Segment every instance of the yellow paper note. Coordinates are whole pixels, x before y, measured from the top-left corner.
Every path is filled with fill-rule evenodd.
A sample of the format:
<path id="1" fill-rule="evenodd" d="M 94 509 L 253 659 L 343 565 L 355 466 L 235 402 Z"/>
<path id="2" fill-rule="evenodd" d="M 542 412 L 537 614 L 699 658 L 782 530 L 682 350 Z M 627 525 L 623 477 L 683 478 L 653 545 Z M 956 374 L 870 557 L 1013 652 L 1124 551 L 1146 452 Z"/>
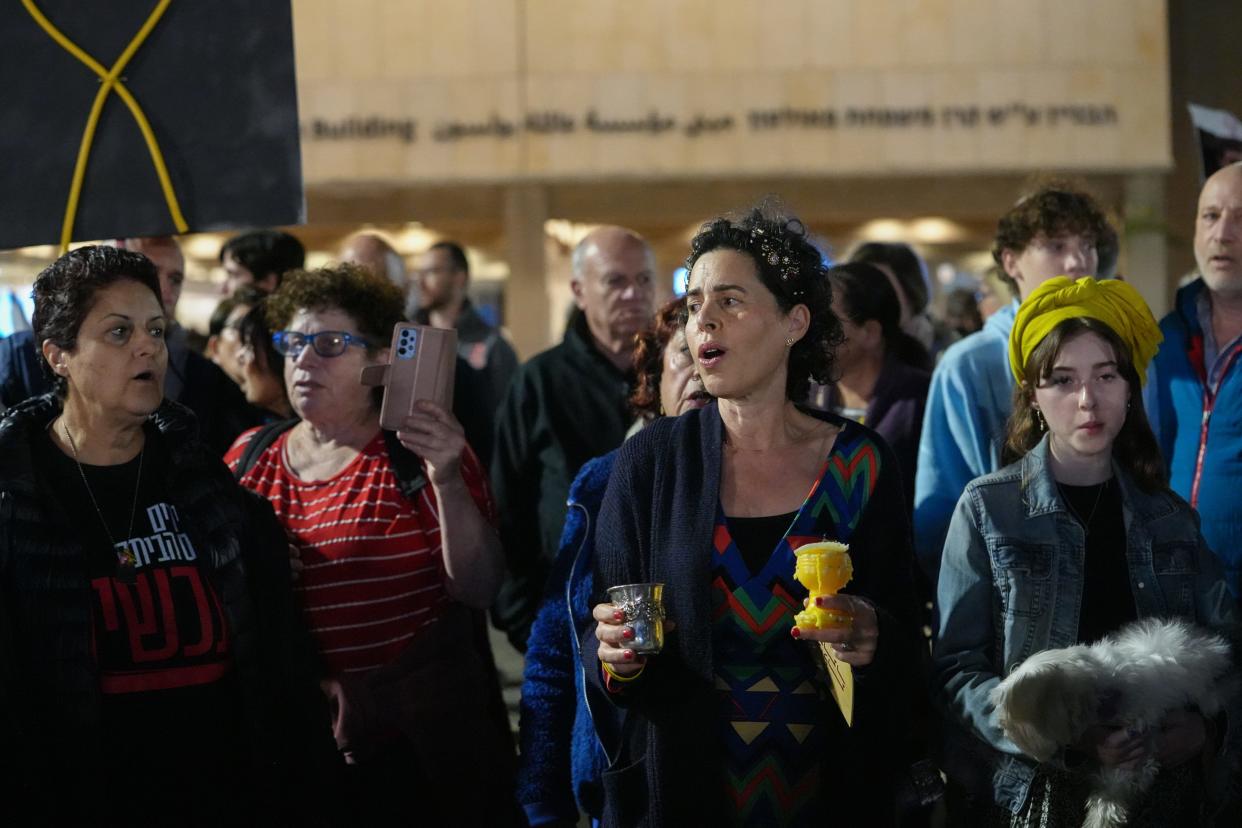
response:
<path id="1" fill-rule="evenodd" d="M 820 646 L 830 680 L 831 693 L 839 708 L 848 726 L 852 726 L 852 720 L 854 693 L 854 681 L 851 666 L 839 659 L 830 644 L 821 642 Z"/>

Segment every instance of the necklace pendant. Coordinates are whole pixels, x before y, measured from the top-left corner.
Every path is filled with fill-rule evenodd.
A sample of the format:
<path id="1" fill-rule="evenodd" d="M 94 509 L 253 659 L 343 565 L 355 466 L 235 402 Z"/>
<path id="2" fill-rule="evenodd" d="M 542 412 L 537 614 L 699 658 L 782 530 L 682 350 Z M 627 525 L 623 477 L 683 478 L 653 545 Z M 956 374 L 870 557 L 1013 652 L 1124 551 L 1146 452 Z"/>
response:
<path id="1" fill-rule="evenodd" d="M 117 561 L 116 576 L 119 580 L 129 583 L 136 582 L 136 555 L 132 550 L 128 541 L 118 544 L 115 548 Z"/>

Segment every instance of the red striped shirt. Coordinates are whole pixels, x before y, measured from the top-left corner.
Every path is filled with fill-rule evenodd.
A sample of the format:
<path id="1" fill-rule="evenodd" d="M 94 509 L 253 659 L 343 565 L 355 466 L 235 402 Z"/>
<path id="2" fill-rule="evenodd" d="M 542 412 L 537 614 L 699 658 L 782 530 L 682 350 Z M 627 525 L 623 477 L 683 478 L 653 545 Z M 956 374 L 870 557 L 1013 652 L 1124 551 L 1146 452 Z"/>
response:
<path id="1" fill-rule="evenodd" d="M 295 545 L 300 548 L 304 571 L 296 586 L 307 624 L 331 673 L 368 671 L 394 660 L 421 628 L 436 621 L 448 602 L 436 498 L 429 484 L 411 501 L 400 493 L 381 432 L 341 472 L 326 481 L 306 482 L 296 477 L 285 462 L 285 446 L 290 432 L 285 432 L 262 454 L 240 483 L 268 499 Z M 476 504 L 488 520 L 495 524 L 494 508 L 481 465 L 468 447 L 461 462 L 462 476 Z M 226 455 L 225 462 L 234 470 L 256 429 L 241 435 Z"/>

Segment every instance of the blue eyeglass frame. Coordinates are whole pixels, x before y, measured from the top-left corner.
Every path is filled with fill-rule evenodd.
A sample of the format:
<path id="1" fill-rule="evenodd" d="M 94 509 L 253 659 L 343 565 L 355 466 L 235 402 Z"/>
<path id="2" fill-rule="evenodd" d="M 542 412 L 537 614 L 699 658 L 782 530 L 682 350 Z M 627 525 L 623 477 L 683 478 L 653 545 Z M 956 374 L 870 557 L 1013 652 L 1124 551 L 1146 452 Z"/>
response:
<path id="1" fill-rule="evenodd" d="M 272 333 L 271 337 L 273 346 L 277 352 L 284 356 L 296 359 L 308 343 L 317 355 L 327 358 L 332 358 L 343 355 L 349 346 L 354 345 L 365 348 L 371 347 L 369 341 L 344 331 L 322 331 L 312 334 L 286 330 Z M 346 347 L 338 352 L 325 352 L 319 343 L 321 337 L 341 337 Z"/>

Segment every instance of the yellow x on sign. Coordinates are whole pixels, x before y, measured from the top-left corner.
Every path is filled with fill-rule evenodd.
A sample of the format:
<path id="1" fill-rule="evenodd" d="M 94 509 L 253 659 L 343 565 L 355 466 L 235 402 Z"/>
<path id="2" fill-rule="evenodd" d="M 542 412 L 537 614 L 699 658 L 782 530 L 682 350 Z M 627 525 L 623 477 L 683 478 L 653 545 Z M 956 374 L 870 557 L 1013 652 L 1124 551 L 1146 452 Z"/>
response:
<path id="1" fill-rule="evenodd" d="M 63 254 L 68 249 L 93 140 L 104 103 L 113 90 L 119 95 L 133 116 L 145 140 L 171 216 L 178 233 L 186 233 L 188 226 L 182 214 L 157 140 L 141 107 L 120 78 L 121 73 L 161 18 L 172 0 L 161 0 L 111 68 L 107 69 L 62 33 L 38 8 L 33 0 L 22 0 L 22 4 L 35 21 L 54 41 L 93 71 L 102 82 L 92 105 L 79 149 L 62 227 L 60 247 Z"/>

